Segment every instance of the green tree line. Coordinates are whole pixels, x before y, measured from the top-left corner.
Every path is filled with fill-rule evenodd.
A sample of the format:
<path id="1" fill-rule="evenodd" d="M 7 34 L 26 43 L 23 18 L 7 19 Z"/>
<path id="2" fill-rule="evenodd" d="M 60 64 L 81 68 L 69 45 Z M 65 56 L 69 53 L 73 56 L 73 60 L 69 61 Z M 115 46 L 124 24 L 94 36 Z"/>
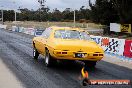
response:
<path id="1" fill-rule="evenodd" d="M 73 20 L 74 15 L 74 11 L 72 10 L 70 9 L 72 8 L 67 8 L 63 11 L 61 11 L 56 8 L 51 12 L 49 8 L 43 8 L 36 10 L 30 10 L 26 8 L 22 9 L 19 9 L 19 12 L 17 12 L 17 20 L 20 21 L 73 21 L 74 19 Z M 76 20 L 79 21 L 81 19 L 89 20 L 89 9 L 85 9 L 83 5 L 80 9 L 75 11 L 76 13 Z M 15 17 L 13 16 L 15 16 L 15 12 L 12 10 L 4 10 L 4 21 L 13 21 Z"/>
<path id="2" fill-rule="evenodd" d="M 100 22 L 98 23 L 109 25 L 109 23 L 114 22 L 123 24 L 132 23 L 132 7 L 131 3 L 132 5 L 132 0 L 96 0 L 95 4 L 93 5 L 92 6 L 91 0 L 89 0 L 89 4 L 91 8 L 90 12 L 91 10 L 90 16 L 91 14 L 91 20 L 95 22 Z"/>
<path id="3" fill-rule="evenodd" d="M 96 0 L 94 4 L 90 2 L 92 1 L 90 0 L 88 0 L 90 8 L 85 8 L 85 6 L 82 6 L 79 10 L 75 10 L 76 14 L 76 21 L 83 22 L 92 22 L 99 23 L 103 24 L 108 25 L 112 22 L 121 23 L 132 23 L 132 0 Z M 61 11 L 56 8 L 51 12 L 49 8 L 44 8 L 43 6 L 43 8 L 36 10 L 30 10 L 26 8 L 21 9 L 20 8 L 18 13 L 17 11 L 17 20 L 20 21 L 72 21 L 74 20 L 73 15 L 74 17 L 74 11 L 70 9 L 72 8 L 67 8 L 63 11 Z M 4 10 L 4 21 L 13 21 L 14 19 L 14 11 L 12 10 Z"/>

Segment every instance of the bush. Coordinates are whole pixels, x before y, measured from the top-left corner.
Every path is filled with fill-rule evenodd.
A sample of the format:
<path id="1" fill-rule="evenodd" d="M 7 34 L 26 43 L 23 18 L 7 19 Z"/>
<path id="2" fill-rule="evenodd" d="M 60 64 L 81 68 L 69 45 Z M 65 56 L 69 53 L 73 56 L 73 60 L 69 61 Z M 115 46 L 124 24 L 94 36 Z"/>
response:
<path id="1" fill-rule="evenodd" d="M 86 20 L 86 23 L 94 23 L 92 21 L 88 20 Z"/>
<path id="2" fill-rule="evenodd" d="M 80 18 L 79 23 L 86 23 L 86 19 L 81 19 Z"/>

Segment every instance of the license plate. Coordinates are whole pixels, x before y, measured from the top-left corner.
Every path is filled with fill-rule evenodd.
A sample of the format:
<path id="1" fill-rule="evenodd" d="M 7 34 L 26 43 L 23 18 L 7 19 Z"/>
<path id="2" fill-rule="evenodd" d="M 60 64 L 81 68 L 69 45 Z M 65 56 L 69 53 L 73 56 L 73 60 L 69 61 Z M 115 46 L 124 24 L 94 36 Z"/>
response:
<path id="1" fill-rule="evenodd" d="M 85 54 L 79 53 L 75 53 L 75 58 L 84 58 L 85 56 Z"/>

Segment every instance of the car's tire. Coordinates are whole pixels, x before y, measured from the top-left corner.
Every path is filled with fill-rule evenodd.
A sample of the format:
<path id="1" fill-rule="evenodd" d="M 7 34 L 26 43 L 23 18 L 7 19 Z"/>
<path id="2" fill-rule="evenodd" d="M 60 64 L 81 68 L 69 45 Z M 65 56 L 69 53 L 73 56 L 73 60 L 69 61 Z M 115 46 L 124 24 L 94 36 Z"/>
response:
<path id="1" fill-rule="evenodd" d="M 46 50 L 45 53 L 45 63 L 46 67 L 50 67 L 51 66 L 56 62 L 53 61 L 55 61 L 52 57 L 49 52 L 49 50 Z"/>
<path id="2" fill-rule="evenodd" d="M 36 61 L 38 59 L 39 53 L 36 48 L 33 48 L 33 57 Z"/>
<path id="3" fill-rule="evenodd" d="M 97 62 L 95 61 L 86 61 L 84 62 L 86 67 L 96 68 L 95 67 Z"/>

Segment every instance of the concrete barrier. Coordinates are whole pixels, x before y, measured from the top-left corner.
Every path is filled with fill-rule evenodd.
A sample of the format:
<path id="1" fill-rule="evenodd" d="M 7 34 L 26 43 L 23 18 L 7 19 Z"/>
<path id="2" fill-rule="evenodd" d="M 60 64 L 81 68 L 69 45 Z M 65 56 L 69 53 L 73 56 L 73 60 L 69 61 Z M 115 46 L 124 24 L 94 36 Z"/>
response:
<path id="1" fill-rule="evenodd" d="M 41 36 L 44 30 L 45 29 L 36 29 L 35 32 L 35 34 L 33 35 L 37 36 Z"/>
<path id="2" fill-rule="evenodd" d="M 2 29 L 6 29 L 7 27 L 7 25 L 4 25 L 0 24 L 0 28 Z"/>

